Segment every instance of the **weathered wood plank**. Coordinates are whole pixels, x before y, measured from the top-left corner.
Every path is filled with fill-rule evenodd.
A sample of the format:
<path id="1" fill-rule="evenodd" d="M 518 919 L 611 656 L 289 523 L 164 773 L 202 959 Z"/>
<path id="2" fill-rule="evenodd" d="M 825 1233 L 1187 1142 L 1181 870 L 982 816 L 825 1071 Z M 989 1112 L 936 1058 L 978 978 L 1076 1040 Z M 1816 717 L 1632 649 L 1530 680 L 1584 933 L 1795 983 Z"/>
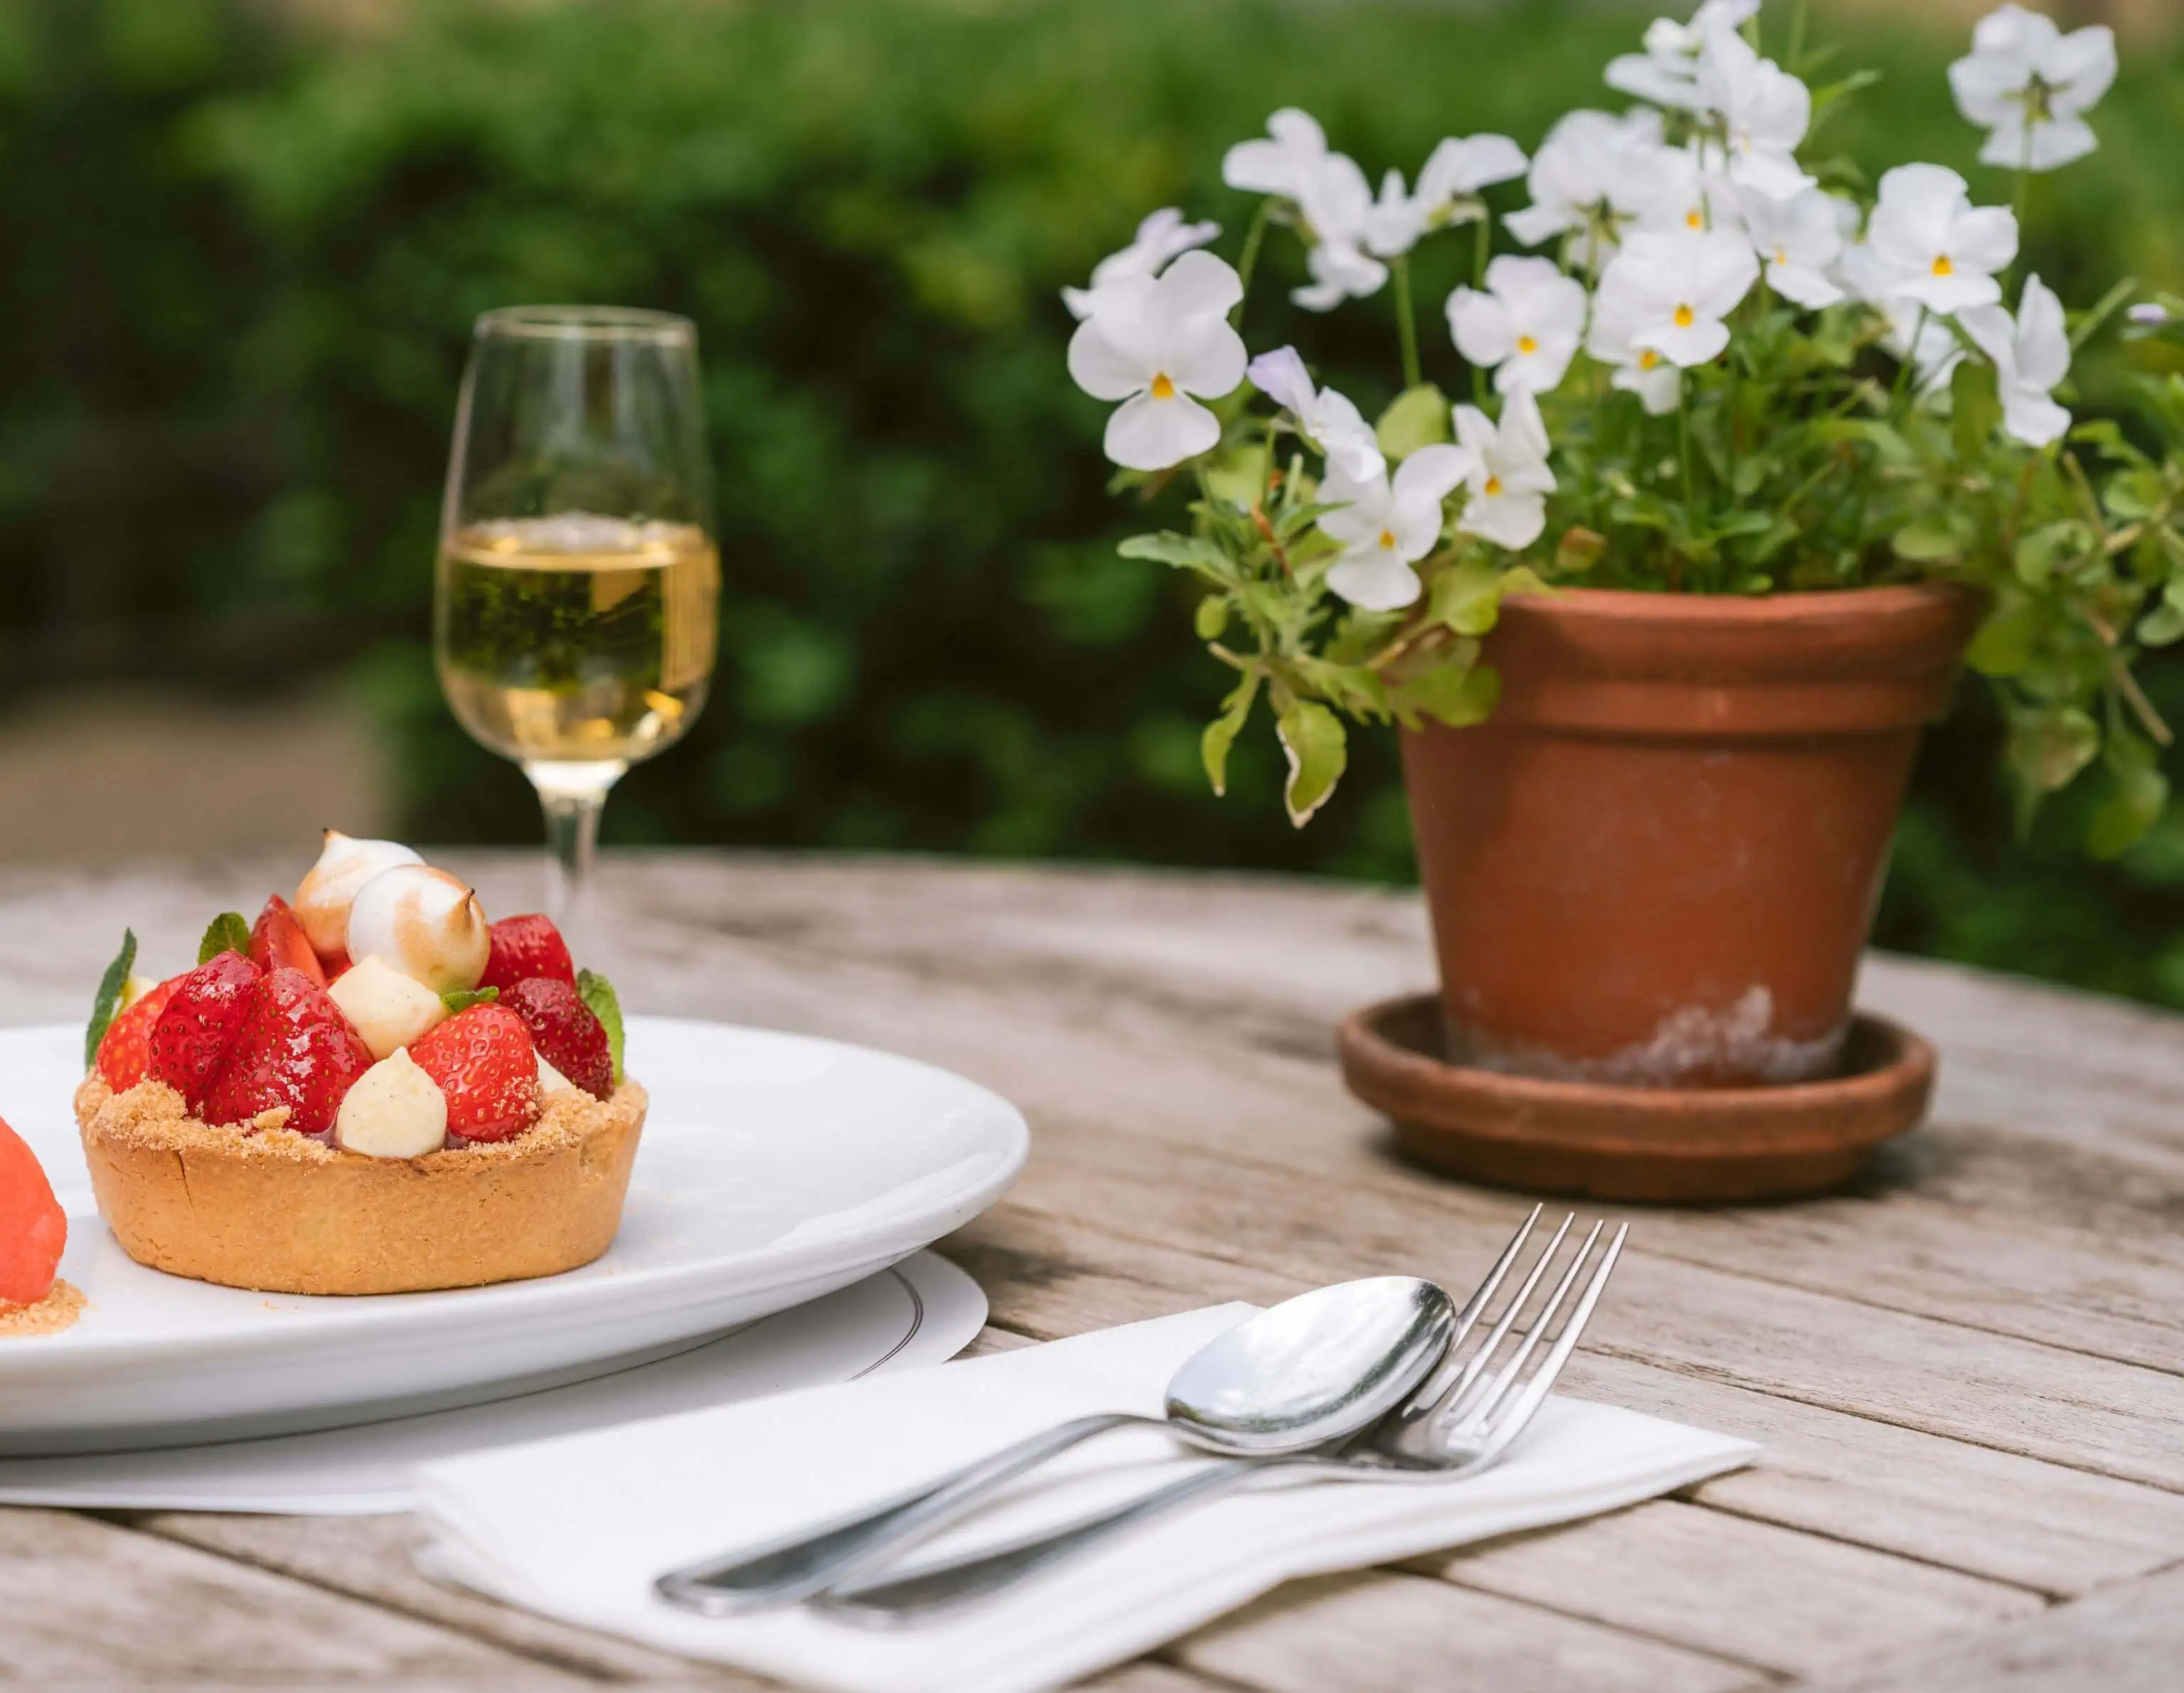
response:
<path id="1" fill-rule="evenodd" d="M 2173 1693 L 2184 1681 L 2184 1568 L 2103 1590 L 2028 1622 L 1912 1653 L 1892 1655 L 1885 1661 L 1814 1685 L 1811 1693 Z"/>
<path id="2" fill-rule="evenodd" d="M 1236 1614 L 1190 1636 L 1161 1655 L 1166 1658 L 1272 1693 L 1417 1693 L 1423 1688 L 1523 1690 L 1523 1693 L 1726 1693 L 1768 1679 L 1752 1669 L 1548 1611 L 1430 1580 L 1377 1573 L 1292 1583 Z"/>
<path id="3" fill-rule="evenodd" d="M 318 1587 L 88 1518 L 47 1511 L 5 1510 L 0 1519 L 0 1679 L 34 1687 L 134 1681 L 181 1685 L 192 1681 L 244 1679 L 263 1685 L 439 1684 L 541 1693 L 594 1685 L 593 1679 L 497 1649 L 459 1632 L 337 1596 Z"/>
<path id="4" fill-rule="evenodd" d="M 1462 1584 L 1801 1678 L 1822 1674 L 1862 1653 L 1895 1649 L 2042 1614 L 2046 1607 L 2038 1595 L 1862 1548 L 1736 1518 L 1677 1501 L 1661 1501 L 1565 1529 L 1522 1535 L 1419 1561 L 1412 1567 Z"/>

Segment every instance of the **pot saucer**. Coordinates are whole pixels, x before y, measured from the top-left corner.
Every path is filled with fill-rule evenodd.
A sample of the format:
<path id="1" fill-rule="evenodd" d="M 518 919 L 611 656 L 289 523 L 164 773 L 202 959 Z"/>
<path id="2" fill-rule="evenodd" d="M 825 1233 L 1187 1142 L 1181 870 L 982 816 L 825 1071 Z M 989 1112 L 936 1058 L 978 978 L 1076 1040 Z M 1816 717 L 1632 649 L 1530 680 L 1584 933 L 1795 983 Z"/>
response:
<path id="1" fill-rule="evenodd" d="M 1856 1013 L 1847 1039 L 1842 1074 L 1825 1080 L 1763 1088 L 1689 1089 L 1634 1088 L 1533 1079 L 1460 1066 L 1444 1059 L 1439 998 L 1420 994 L 1379 1002 L 1351 1013 L 1337 1029 L 1345 1083 L 1355 1096 L 1393 1117 L 1398 1143 L 1411 1158 L 1453 1175 L 1496 1185 L 1618 1200 L 1662 1202 L 1724 1202 L 1812 1194 L 1842 1183 L 1864 1164 L 1880 1142 L 1916 1127 L 1928 1109 L 1936 1060 L 1930 1044 L 1905 1027 L 1871 1013 Z"/>

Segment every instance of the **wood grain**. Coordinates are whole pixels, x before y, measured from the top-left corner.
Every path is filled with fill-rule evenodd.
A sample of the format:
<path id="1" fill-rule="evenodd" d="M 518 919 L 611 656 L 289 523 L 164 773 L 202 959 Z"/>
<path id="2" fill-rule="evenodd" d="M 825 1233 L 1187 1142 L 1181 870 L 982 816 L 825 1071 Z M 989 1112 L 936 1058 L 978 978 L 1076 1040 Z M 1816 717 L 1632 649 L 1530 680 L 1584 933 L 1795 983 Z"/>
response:
<path id="1" fill-rule="evenodd" d="M 1875 958 L 1860 997 L 1932 1038 L 1943 1056 L 1936 1117 L 1846 1193 L 1796 1206 L 1633 1211 L 1633 1248 L 1568 1384 L 1572 1390 L 1764 1441 L 1759 1466 L 1611 1518 L 1355 1576 L 1299 1584 L 1093 1685 L 1117 1693 L 1404 1688 L 1718 1690 L 1797 1685 L 1861 1693 L 2175 1686 L 2184 1591 L 2184 1019 L 1941 966 Z M 600 927 L 627 1005 L 833 1035 L 945 1063 L 1011 1094 L 1034 1120 L 1034 1159 L 1011 1198 L 945 1245 L 989 1293 L 989 1351 L 1228 1299 L 1268 1302 L 1320 1280 L 1401 1267 L 1469 1285 L 1524 1203 L 1422 1174 L 1391 1155 L 1384 1126 L 1340 1089 L 1328 1029 L 1351 1006 L 1430 983 L 1424 915 L 1412 895 L 1273 878 L 679 852 L 610 862 Z M 764 1685 L 442 1590 L 414 1573 L 404 1522 L 153 1516 L 126 1523 L 21 1511 L 0 1516 L 0 1679 L 44 1686 L 732 1687 Z M 214 911 L 255 905 L 299 866 L 230 863 L 108 875 L 0 872 L 0 1019 L 74 1016 L 125 921 L 137 928 L 148 967 L 185 964 Z M 539 881 L 529 856 L 450 855 L 499 912 L 535 908 Z"/>

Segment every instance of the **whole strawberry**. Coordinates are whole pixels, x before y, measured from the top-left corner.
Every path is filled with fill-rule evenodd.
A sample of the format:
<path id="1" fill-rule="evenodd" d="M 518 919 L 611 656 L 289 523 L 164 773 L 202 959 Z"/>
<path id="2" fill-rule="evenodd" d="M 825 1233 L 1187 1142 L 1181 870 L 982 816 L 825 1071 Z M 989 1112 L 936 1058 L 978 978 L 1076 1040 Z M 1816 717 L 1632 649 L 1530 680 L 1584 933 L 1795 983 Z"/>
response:
<path id="1" fill-rule="evenodd" d="M 240 953 L 225 950 L 183 977 L 152 1027 L 147 1075 L 177 1089 L 193 1112 L 202 1105 L 221 1062 L 237 1034 L 249 1000 L 263 972 Z"/>
<path id="2" fill-rule="evenodd" d="M 521 1134 L 538 1120 L 542 1103 L 534 1048 L 523 1020 L 496 1002 L 476 1005 L 450 1017 L 410 1045 L 409 1056 L 437 1083 L 447 1100 L 447 1133 L 469 1141 L 499 1141 Z"/>
<path id="3" fill-rule="evenodd" d="M 328 977 L 287 902 L 276 894 L 270 897 L 250 931 L 248 957 L 262 970 L 269 971 L 280 965 L 299 970 L 317 986 L 325 986 Z"/>
<path id="4" fill-rule="evenodd" d="M 606 1100 L 613 1092 L 613 1065 L 606 1030 L 570 983 L 534 977 L 503 989 L 499 1002 L 522 1018 L 538 1054 L 570 1081 L 599 1100 Z"/>
<path id="5" fill-rule="evenodd" d="M 150 1039 L 153 1027 L 186 977 L 176 977 L 157 985 L 113 1019 L 101 1041 L 95 1061 L 99 1074 L 115 1091 L 125 1091 L 143 1080 L 151 1062 Z"/>
<path id="6" fill-rule="evenodd" d="M 490 955 L 478 986 L 507 989 L 531 977 L 548 977 L 575 986 L 576 976 L 570 950 L 550 919 L 541 914 L 526 914 L 502 919 L 489 925 Z"/>
<path id="7" fill-rule="evenodd" d="M 290 1111 L 286 1127 L 301 1134 L 322 1135 L 331 1128 L 343 1095 L 373 1062 L 368 1048 L 330 997 L 302 971 L 281 965 L 264 974 L 248 1000 L 237 1034 L 208 1093 L 203 1114 L 209 1123 L 240 1123 L 280 1106 Z"/>

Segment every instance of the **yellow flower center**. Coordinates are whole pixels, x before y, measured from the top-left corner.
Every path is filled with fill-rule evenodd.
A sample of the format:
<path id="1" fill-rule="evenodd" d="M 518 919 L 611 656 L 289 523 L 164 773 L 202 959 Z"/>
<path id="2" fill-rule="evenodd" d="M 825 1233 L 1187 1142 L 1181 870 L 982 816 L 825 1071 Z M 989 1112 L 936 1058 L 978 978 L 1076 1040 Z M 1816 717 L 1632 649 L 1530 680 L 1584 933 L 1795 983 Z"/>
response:
<path id="1" fill-rule="evenodd" d="M 1162 372 L 1156 375 L 1150 387 L 1150 393 L 1152 398 L 1160 400 L 1167 400 L 1174 398 L 1177 391 L 1174 382 L 1166 373 Z"/>
<path id="2" fill-rule="evenodd" d="M 1932 264 L 1931 273 L 1937 277 L 1947 277 L 1953 274 L 1953 262 L 1947 253 L 1936 256 Z"/>
<path id="3" fill-rule="evenodd" d="M 1516 342 L 1516 349 L 1519 354 L 1527 355 L 1535 353 L 1538 349 L 1538 342 L 1535 337 L 1528 334 L 1518 336 Z"/>
<path id="4" fill-rule="evenodd" d="M 1786 251 L 1783 248 L 1778 247 L 1774 253 L 1774 261 L 1776 265 L 1786 267 L 1790 264 Z"/>
<path id="5" fill-rule="evenodd" d="M 1490 475 L 1485 484 L 1483 492 L 1488 497 L 1498 496 L 1502 493 L 1502 484 L 1498 476 Z"/>
<path id="6" fill-rule="evenodd" d="M 1641 350 L 1638 356 L 1638 366 L 1642 370 L 1651 370 L 1661 362 L 1661 356 L 1657 350 L 1648 348 Z"/>
<path id="7" fill-rule="evenodd" d="M 1673 320 L 1678 328 L 1690 328 L 1695 321 L 1695 312 L 1689 304 L 1680 304 L 1675 309 Z"/>
<path id="8" fill-rule="evenodd" d="M 1685 222 L 1688 227 L 1696 230 L 1702 230 L 1705 226 L 1704 214 L 1702 209 L 1695 207 L 1687 212 Z"/>
<path id="9" fill-rule="evenodd" d="M 1379 544 L 1384 549 L 1394 550 L 1396 546 L 1396 538 L 1392 531 L 1384 528 L 1378 537 Z"/>

